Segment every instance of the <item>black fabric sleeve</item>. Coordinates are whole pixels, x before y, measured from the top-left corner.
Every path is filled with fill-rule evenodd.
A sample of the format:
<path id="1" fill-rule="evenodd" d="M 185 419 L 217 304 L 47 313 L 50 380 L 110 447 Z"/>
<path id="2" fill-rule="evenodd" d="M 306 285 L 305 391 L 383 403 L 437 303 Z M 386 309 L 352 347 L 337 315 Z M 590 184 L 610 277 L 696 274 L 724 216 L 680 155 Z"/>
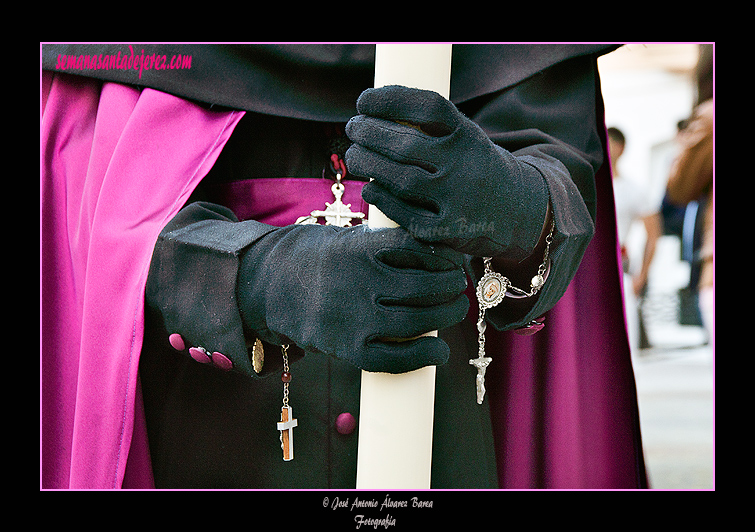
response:
<path id="1" fill-rule="evenodd" d="M 488 319 L 499 331 L 521 328 L 551 309 L 565 292 L 595 231 L 596 201 L 594 177 L 604 160 L 604 145 L 599 130 L 596 92 L 598 86 L 596 60 L 593 55 L 568 60 L 543 71 L 508 89 L 466 103 L 460 109 L 482 127 L 493 142 L 509 151 L 522 162 L 541 174 L 547 185 L 555 228 L 550 254 L 551 262 L 549 274 L 543 289 L 535 297 L 518 300 L 507 298 L 498 306 L 488 311 Z M 538 248 L 525 262 L 531 273 L 520 279 L 511 279 L 515 286 L 528 290 L 531 277 L 535 275 L 542 260 L 542 248 Z M 475 284 L 482 274 L 482 260 L 469 258 L 469 266 Z"/>
<path id="2" fill-rule="evenodd" d="M 216 353 L 220 353 L 232 363 L 232 370 L 251 376 L 257 376 L 252 366 L 250 348 L 255 337 L 246 335 L 236 299 L 236 288 L 241 251 L 276 228 L 253 220 L 239 222 L 231 211 L 224 207 L 207 203 L 192 203 L 180 211 L 159 235 L 153 254 L 146 287 L 145 302 L 150 312 L 158 314 L 162 319 L 167 335 L 179 335 L 187 356 L 191 348 L 202 348 L 210 358 Z"/>

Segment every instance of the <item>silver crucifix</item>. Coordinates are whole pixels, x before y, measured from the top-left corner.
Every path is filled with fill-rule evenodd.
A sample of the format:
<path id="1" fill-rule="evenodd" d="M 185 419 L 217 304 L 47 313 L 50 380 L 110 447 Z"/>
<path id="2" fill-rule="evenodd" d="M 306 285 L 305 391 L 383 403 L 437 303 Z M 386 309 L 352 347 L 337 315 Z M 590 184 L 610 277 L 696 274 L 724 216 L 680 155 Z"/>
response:
<path id="1" fill-rule="evenodd" d="M 477 359 L 469 359 L 469 363 L 477 368 L 476 384 L 477 398 L 477 403 L 482 404 L 486 390 L 485 387 L 485 375 L 486 369 L 492 360 L 492 357 L 484 357 L 482 351 Z"/>
<path id="2" fill-rule="evenodd" d="M 478 358 L 469 360 L 469 364 L 475 366 L 477 370 L 476 381 L 477 403 L 482 404 L 486 390 L 485 385 L 485 374 L 487 366 L 492 362 L 492 357 L 485 357 L 485 332 L 486 328 L 485 315 L 487 309 L 497 306 L 505 297 L 507 288 L 511 285 L 509 279 L 491 270 L 491 258 L 484 257 L 485 272 L 478 284 L 476 292 L 479 308 L 479 315 L 477 324 L 479 349 Z"/>

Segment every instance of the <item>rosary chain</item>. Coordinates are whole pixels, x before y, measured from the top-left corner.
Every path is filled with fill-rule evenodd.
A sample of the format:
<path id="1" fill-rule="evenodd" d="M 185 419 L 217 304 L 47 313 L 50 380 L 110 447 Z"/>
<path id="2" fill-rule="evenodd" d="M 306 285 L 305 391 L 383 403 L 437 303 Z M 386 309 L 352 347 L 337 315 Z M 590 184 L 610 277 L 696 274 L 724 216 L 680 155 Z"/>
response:
<path id="1" fill-rule="evenodd" d="M 282 346 L 283 364 L 283 369 L 284 373 L 289 373 L 289 369 L 288 356 L 287 350 L 289 346 L 286 344 Z M 289 382 L 284 382 L 283 407 L 288 407 L 289 391 Z"/>
<path id="2" fill-rule="evenodd" d="M 552 222 L 549 234 L 546 237 L 546 247 L 545 247 L 543 260 L 539 267 L 536 275 L 532 280 L 529 293 L 510 284 L 508 286 L 513 292 L 526 297 L 531 297 L 538 293 L 544 284 L 544 276 L 547 269 L 547 265 L 550 247 L 553 239 L 553 234 L 555 226 L 555 222 Z M 491 257 L 485 257 L 484 260 L 486 272 L 491 271 Z"/>
<path id="3" fill-rule="evenodd" d="M 555 223 L 552 223 L 550 231 L 546 238 L 546 244 L 543 261 L 539 267 L 537 275 L 531 280 L 531 289 L 529 293 L 512 286 L 508 278 L 492 271 L 492 257 L 484 257 L 484 274 L 478 283 L 477 294 L 479 305 L 479 310 L 477 326 L 478 330 L 478 358 L 468 360 L 477 370 L 476 382 L 477 396 L 477 403 L 482 404 L 485 393 L 485 372 L 487 367 L 493 359 L 485 356 L 486 309 L 498 305 L 504 298 L 508 288 L 527 297 L 533 296 L 541 289 L 545 282 L 544 277 L 547 267 L 549 254 Z M 486 286 L 489 292 L 485 294 Z"/>
<path id="4" fill-rule="evenodd" d="M 477 321 L 479 352 L 480 356 L 484 355 L 485 343 L 485 334 L 486 328 L 485 313 L 485 309 L 481 306 L 479 310 L 478 323 Z"/>

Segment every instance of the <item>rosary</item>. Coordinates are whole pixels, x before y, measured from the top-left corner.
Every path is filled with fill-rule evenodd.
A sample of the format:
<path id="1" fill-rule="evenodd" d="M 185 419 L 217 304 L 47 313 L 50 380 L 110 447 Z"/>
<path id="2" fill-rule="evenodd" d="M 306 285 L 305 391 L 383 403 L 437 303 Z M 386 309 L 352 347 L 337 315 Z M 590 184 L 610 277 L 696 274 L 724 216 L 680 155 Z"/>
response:
<path id="1" fill-rule="evenodd" d="M 281 345 L 283 364 L 283 370 L 281 376 L 281 380 L 283 383 L 283 401 L 280 420 L 277 424 L 277 429 L 280 433 L 280 442 L 284 461 L 291 461 L 294 457 L 293 434 L 293 429 L 298 426 L 298 420 L 293 417 L 293 412 L 292 408 L 289 404 L 289 384 L 292 378 L 289 367 L 288 352 L 288 344 Z M 254 343 L 252 351 L 252 359 L 254 371 L 259 374 L 262 370 L 265 356 L 262 342 L 257 338 Z"/>
<path id="2" fill-rule="evenodd" d="M 288 363 L 288 352 L 287 354 L 288 345 L 282 345 L 283 365 L 283 372 L 281 378 L 284 387 L 283 400 L 283 404 L 281 412 L 281 420 L 277 424 L 277 428 L 280 432 L 280 439 L 283 456 L 283 461 L 290 461 L 294 459 L 293 436 L 293 428 L 298 426 L 298 420 L 294 418 L 292 408 L 288 405 L 289 393 L 289 384 L 291 380 L 291 376 Z"/>
<path id="3" fill-rule="evenodd" d="M 484 257 L 484 274 L 477 286 L 476 295 L 479 305 L 479 311 L 477 324 L 478 334 L 478 358 L 468 360 L 469 364 L 475 366 L 477 370 L 476 381 L 477 403 L 482 405 L 485 393 L 485 374 L 487 367 L 492 361 L 492 357 L 485 357 L 485 333 L 486 329 L 485 314 L 487 309 L 492 308 L 501 303 L 507 294 L 522 297 L 532 297 L 544 286 L 548 257 L 555 224 L 552 223 L 550 232 L 546 238 L 546 245 L 543 261 L 539 267 L 536 275 L 531 279 L 530 293 L 513 286 L 508 278 L 492 270 L 491 263 L 492 257 Z"/>

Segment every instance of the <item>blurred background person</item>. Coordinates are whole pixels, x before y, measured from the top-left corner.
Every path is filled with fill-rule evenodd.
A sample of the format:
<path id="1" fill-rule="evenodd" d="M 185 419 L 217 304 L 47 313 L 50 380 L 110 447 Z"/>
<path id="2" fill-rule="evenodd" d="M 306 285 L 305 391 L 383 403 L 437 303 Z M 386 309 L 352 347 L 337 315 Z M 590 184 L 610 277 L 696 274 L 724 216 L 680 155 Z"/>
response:
<path id="1" fill-rule="evenodd" d="M 696 202 L 697 209 L 696 217 L 702 220 L 701 239 L 700 248 L 691 256 L 691 288 L 697 292 L 702 320 L 709 337 L 713 334 L 713 283 L 714 275 L 713 256 L 714 252 L 713 233 L 714 214 L 713 210 L 714 126 L 713 69 L 713 48 L 711 44 L 700 45 L 700 58 L 695 72 L 697 92 L 693 114 L 679 135 L 680 152 L 671 169 L 667 187 L 667 194 L 670 201 L 678 205 L 688 205 Z"/>
<path id="2" fill-rule="evenodd" d="M 638 348 L 649 347 L 647 337 L 644 331 L 642 313 L 642 299 L 647 292 L 648 275 L 658 240 L 662 233 L 662 226 L 659 206 L 648 199 L 647 191 L 637 182 L 621 174 L 618 164 L 626 145 L 626 138 L 622 131 L 614 126 L 607 130 L 616 209 L 618 235 L 621 248 L 624 273 L 624 293 L 628 331 L 632 352 L 635 356 Z M 642 221 L 647 235 L 641 264 L 638 268 L 629 263 L 630 254 L 627 248 L 627 241 L 630 228 L 635 221 Z"/>

